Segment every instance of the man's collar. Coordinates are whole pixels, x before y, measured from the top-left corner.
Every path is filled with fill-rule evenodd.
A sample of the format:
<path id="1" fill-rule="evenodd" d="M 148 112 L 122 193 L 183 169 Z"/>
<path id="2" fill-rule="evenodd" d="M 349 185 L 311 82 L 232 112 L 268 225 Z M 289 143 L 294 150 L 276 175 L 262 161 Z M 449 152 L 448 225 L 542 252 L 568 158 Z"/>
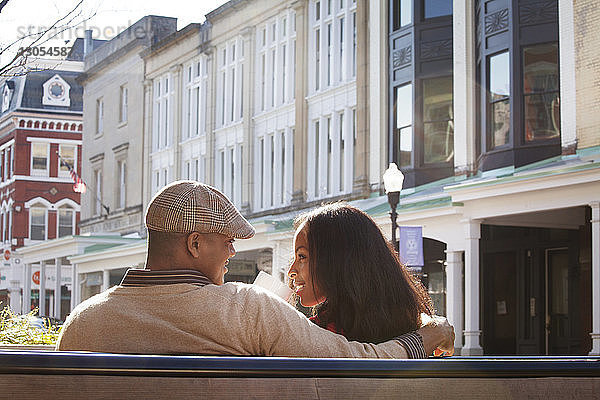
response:
<path id="1" fill-rule="evenodd" d="M 166 285 L 186 283 L 200 286 L 204 286 L 213 283 L 199 271 L 183 269 L 184 270 L 158 270 L 136 269 L 129 269 L 126 273 L 121 282 L 120 285 L 126 287 L 144 287 L 156 285 Z"/>

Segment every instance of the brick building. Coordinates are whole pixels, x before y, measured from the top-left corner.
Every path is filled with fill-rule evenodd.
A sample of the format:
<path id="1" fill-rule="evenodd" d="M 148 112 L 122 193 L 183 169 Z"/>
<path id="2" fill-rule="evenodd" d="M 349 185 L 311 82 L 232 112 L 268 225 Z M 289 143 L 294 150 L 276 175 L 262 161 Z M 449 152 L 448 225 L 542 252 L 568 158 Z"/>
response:
<path id="1" fill-rule="evenodd" d="M 83 88 L 76 80 L 82 69 L 82 63 L 74 60 L 65 60 L 59 66 L 5 79 L 0 84 L 2 96 L 0 118 L 0 246 L 3 253 L 0 287 L 0 300 L 5 304 L 10 303 L 14 310 L 21 310 L 24 297 L 29 298 L 30 307 L 24 307 L 23 311 L 36 307 L 40 307 L 40 314 L 54 314 L 61 299 L 68 301 L 69 267 L 66 260 L 58 260 L 40 276 L 39 266 L 26 270 L 14 253 L 15 249 L 53 239 L 78 234 L 78 225 L 80 217 L 80 193 L 74 192 L 74 183 L 68 166 L 59 161 L 59 156 L 77 172 L 81 170 L 82 102 Z M 42 287 L 53 286 L 55 290 L 46 290 L 46 302 L 39 303 L 40 282 Z M 57 275 L 65 277 L 57 285 L 56 265 L 62 265 L 62 272 Z M 33 290 L 23 296 L 25 285 Z M 54 296 L 59 289 L 62 296 Z"/>

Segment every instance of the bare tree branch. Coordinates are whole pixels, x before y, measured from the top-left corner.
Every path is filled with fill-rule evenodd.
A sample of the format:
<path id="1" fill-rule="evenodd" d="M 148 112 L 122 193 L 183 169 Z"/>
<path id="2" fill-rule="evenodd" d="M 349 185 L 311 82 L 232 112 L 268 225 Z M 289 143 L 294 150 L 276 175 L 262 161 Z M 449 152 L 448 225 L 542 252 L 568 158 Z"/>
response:
<path id="1" fill-rule="evenodd" d="M 3 0 L 1 1 L 0 2 L 0 13 L 2 10 L 7 4 L 9 0 Z"/>
<path id="2" fill-rule="evenodd" d="M 38 32 L 31 32 L 17 39 L 0 50 L 0 55 L 6 52 L 14 46 L 19 45 L 19 49 L 8 63 L 0 66 L 0 77 L 5 76 L 10 76 L 23 75 L 31 71 L 31 69 L 26 68 L 27 62 L 27 54 L 30 53 L 32 48 L 46 43 L 51 40 L 56 38 L 67 30 L 90 19 L 97 14 L 95 12 L 79 21 L 83 13 L 82 6 L 85 0 L 79 0 L 75 6 L 67 13 L 58 19 L 48 28 L 45 27 Z M 1 0 L 0 5 L 2 7 L 10 0 Z M 24 41 L 28 44 L 22 45 Z"/>

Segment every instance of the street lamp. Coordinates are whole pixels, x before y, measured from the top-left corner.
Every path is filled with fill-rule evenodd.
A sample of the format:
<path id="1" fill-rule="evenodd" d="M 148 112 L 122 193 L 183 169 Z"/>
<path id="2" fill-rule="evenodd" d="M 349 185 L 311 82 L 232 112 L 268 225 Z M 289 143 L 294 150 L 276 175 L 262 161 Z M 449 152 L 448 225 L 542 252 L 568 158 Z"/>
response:
<path id="1" fill-rule="evenodd" d="M 383 175 L 384 187 L 388 197 L 388 201 L 391 207 L 391 211 L 390 213 L 392 225 L 392 240 L 395 250 L 399 253 L 399 244 L 396 239 L 397 220 L 396 222 L 397 215 L 396 208 L 399 202 L 400 194 L 404 180 L 404 176 L 395 163 L 390 163 L 388 168 Z"/>

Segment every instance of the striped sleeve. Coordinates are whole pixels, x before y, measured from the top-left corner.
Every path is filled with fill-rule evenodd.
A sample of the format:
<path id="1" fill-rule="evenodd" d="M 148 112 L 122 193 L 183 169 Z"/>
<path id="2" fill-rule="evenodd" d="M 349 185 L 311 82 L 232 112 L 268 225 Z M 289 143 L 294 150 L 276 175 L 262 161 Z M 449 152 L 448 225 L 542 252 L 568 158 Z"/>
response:
<path id="1" fill-rule="evenodd" d="M 399 341 L 401 345 L 405 348 L 408 355 L 410 359 L 422 359 L 429 358 L 425 351 L 423 340 L 422 336 L 416 332 L 410 332 L 394 338 Z"/>

